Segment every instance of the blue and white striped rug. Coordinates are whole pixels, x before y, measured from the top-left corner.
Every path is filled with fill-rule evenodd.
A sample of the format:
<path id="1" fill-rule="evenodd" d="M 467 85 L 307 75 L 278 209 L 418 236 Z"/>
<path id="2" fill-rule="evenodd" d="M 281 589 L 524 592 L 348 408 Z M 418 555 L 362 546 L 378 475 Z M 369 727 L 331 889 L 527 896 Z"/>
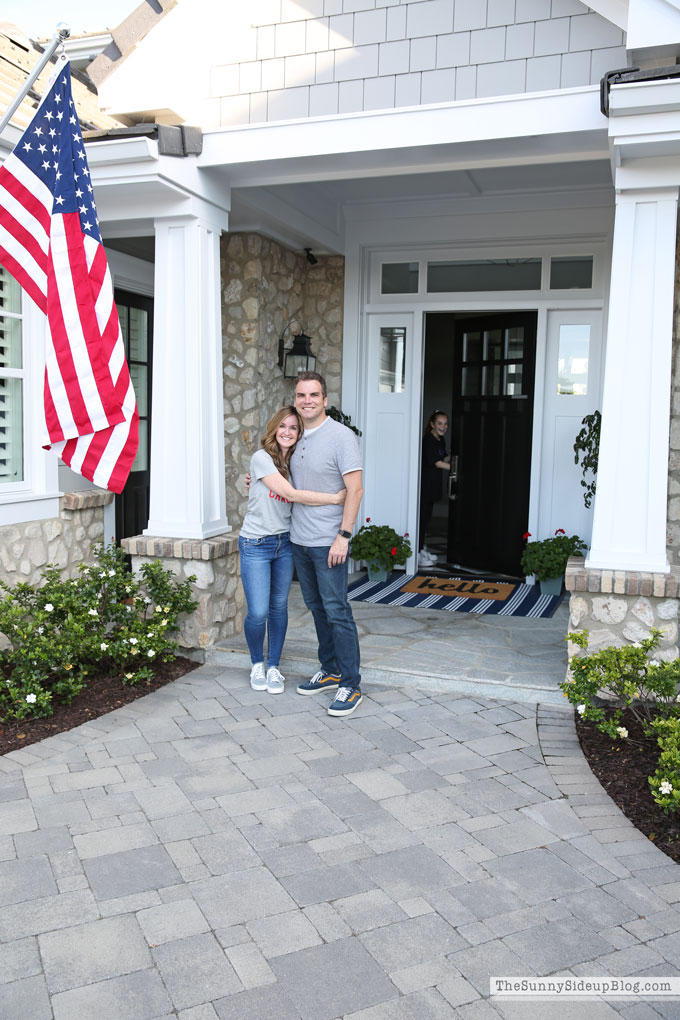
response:
<path id="1" fill-rule="evenodd" d="M 429 576 L 424 574 L 408 575 L 395 572 L 384 582 L 372 582 L 365 576 L 354 582 L 348 588 L 349 601 L 361 601 L 379 604 L 484 614 L 541 618 L 551 617 L 560 601 L 561 596 L 541 595 L 540 585 L 491 581 L 487 579 Z"/>

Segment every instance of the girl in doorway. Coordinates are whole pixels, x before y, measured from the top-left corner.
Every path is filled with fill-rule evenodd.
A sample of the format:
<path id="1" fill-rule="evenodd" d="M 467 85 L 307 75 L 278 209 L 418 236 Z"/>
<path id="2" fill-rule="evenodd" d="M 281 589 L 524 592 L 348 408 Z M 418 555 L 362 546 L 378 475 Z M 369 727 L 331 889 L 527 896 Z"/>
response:
<path id="1" fill-rule="evenodd" d="M 347 492 L 325 493 L 294 489 L 289 480 L 289 459 L 302 432 L 302 422 L 294 407 L 286 406 L 277 411 L 268 423 L 258 451 L 251 457 L 248 507 L 239 538 L 240 570 L 247 606 L 244 630 L 251 658 L 250 684 L 253 690 L 279 694 L 284 692 L 284 678 L 278 669 L 288 621 L 287 602 L 293 576 L 293 562 L 289 533 L 292 503 L 299 502 L 310 505 L 343 504 Z M 264 644 L 265 630 L 268 634 L 267 667 L 264 661 Z"/>
<path id="2" fill-rule="evenodd" d="M 429 553 L 425 547 L 426 531 L 432 517 L 434 503 L 442 497 L 442 471 L 448 472 L 450 467 L 450 457 L 447 453 L 444 438 L 448 429 L 448 415 L 443 411 L 435 409 L 428 420 L 422 443 L 419 535 L 419 544 L 418 567 L 432 567 L 437 561 L 436 555 Z"/>

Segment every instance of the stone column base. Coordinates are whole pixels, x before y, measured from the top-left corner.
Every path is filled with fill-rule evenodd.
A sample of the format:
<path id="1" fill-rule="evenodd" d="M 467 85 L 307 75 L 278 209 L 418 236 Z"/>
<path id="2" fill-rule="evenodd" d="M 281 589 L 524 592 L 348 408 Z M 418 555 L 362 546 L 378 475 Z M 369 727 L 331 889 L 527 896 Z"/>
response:
<path id="1" fill-rule="evenodd" d="M 238 532 L 229 533 L 202 540 L 164 538 L 141 535 L 122 539 L 121 548 L 132 557 L 133 572 L 137 572 L 143 563 L 158 560 L 181 581 L 195 574 L 196 579 L 192 584 L 193 597 L 198 603 L 196 610 L 182 622 L 177 640 L 180 646 L 187 649 L 204 649 L 242 630 L 244 598 L 239 576 Z"/>
<path id="2" fill-rule="evenodd" d="M 648 637 L 652 626 L 660 629 L 664 634 L 654 654 L 657 659 L 672 660 L 678 656 L 678 614 L 680 586 L 680 566 L 672 566 L 670 572 L 665 574 L 640 571 L 589 569 L 585 567 L 583 557 L 571 557 L 565 571 L 565 586 L 570 593 L 570 630 L 589 630 L 588 651 L 595 651 L 610 645 L 619 647 Z M 569 654 L 575 654 L 579 650 L 570 642 Z"/>

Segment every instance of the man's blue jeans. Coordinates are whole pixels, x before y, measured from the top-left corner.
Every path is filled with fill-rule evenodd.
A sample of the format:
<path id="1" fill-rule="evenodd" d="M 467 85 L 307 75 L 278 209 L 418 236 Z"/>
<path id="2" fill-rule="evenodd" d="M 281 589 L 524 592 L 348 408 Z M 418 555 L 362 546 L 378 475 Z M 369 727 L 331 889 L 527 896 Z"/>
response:
<path id="1" fill-rule="evenodd" d="M 291 543 L 296 570 L 305 604 L 313 615 L 318 641 L 318 654 L 321 667 L 324 672 L 341 676 L 341 685 L 352 689 L 360 687 L 360 653 L 357 629 L 347 598 L 347 586 L 348 568 L 347 562 L 333 567 L 328 566 L 329 547 L 312 547 Z"/>
<path id="2" fill-rule="evenodd" d="M 288 622 L 288 598 L 293 575 L 293 560 L 289 535 L 287 532 L 251 540 L 240 535 L 239 545 L 241 577 L 246 598 L 248 610 L 244 623 L 244 631 L 253 663 L 264 661 L 264 644 L 265 632 L 268 628 L 267 668 L 279 665 Z"/>

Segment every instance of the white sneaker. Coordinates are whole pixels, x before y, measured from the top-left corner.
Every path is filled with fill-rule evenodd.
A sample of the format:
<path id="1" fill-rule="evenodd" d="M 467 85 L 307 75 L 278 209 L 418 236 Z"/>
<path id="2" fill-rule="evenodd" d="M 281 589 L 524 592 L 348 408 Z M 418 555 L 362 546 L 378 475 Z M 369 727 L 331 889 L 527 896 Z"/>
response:
<path id="1" fill-rule="evenodd" d="M 265 673 L 263 662 L 259 662 L 252 665 L 250 676 L 250 684 L 252 689 L 256 691 L 262 691 L 267 690 L 267 679 Z"/>
<path id="2" fill-rule="evenodd" d="M 266 688 L 269 694 L 282 694 L 284 691 L 284 683 L 285 679 L 282 675 L 277 667 L 272 666 L 267 669 L 266 678 Z"/>

